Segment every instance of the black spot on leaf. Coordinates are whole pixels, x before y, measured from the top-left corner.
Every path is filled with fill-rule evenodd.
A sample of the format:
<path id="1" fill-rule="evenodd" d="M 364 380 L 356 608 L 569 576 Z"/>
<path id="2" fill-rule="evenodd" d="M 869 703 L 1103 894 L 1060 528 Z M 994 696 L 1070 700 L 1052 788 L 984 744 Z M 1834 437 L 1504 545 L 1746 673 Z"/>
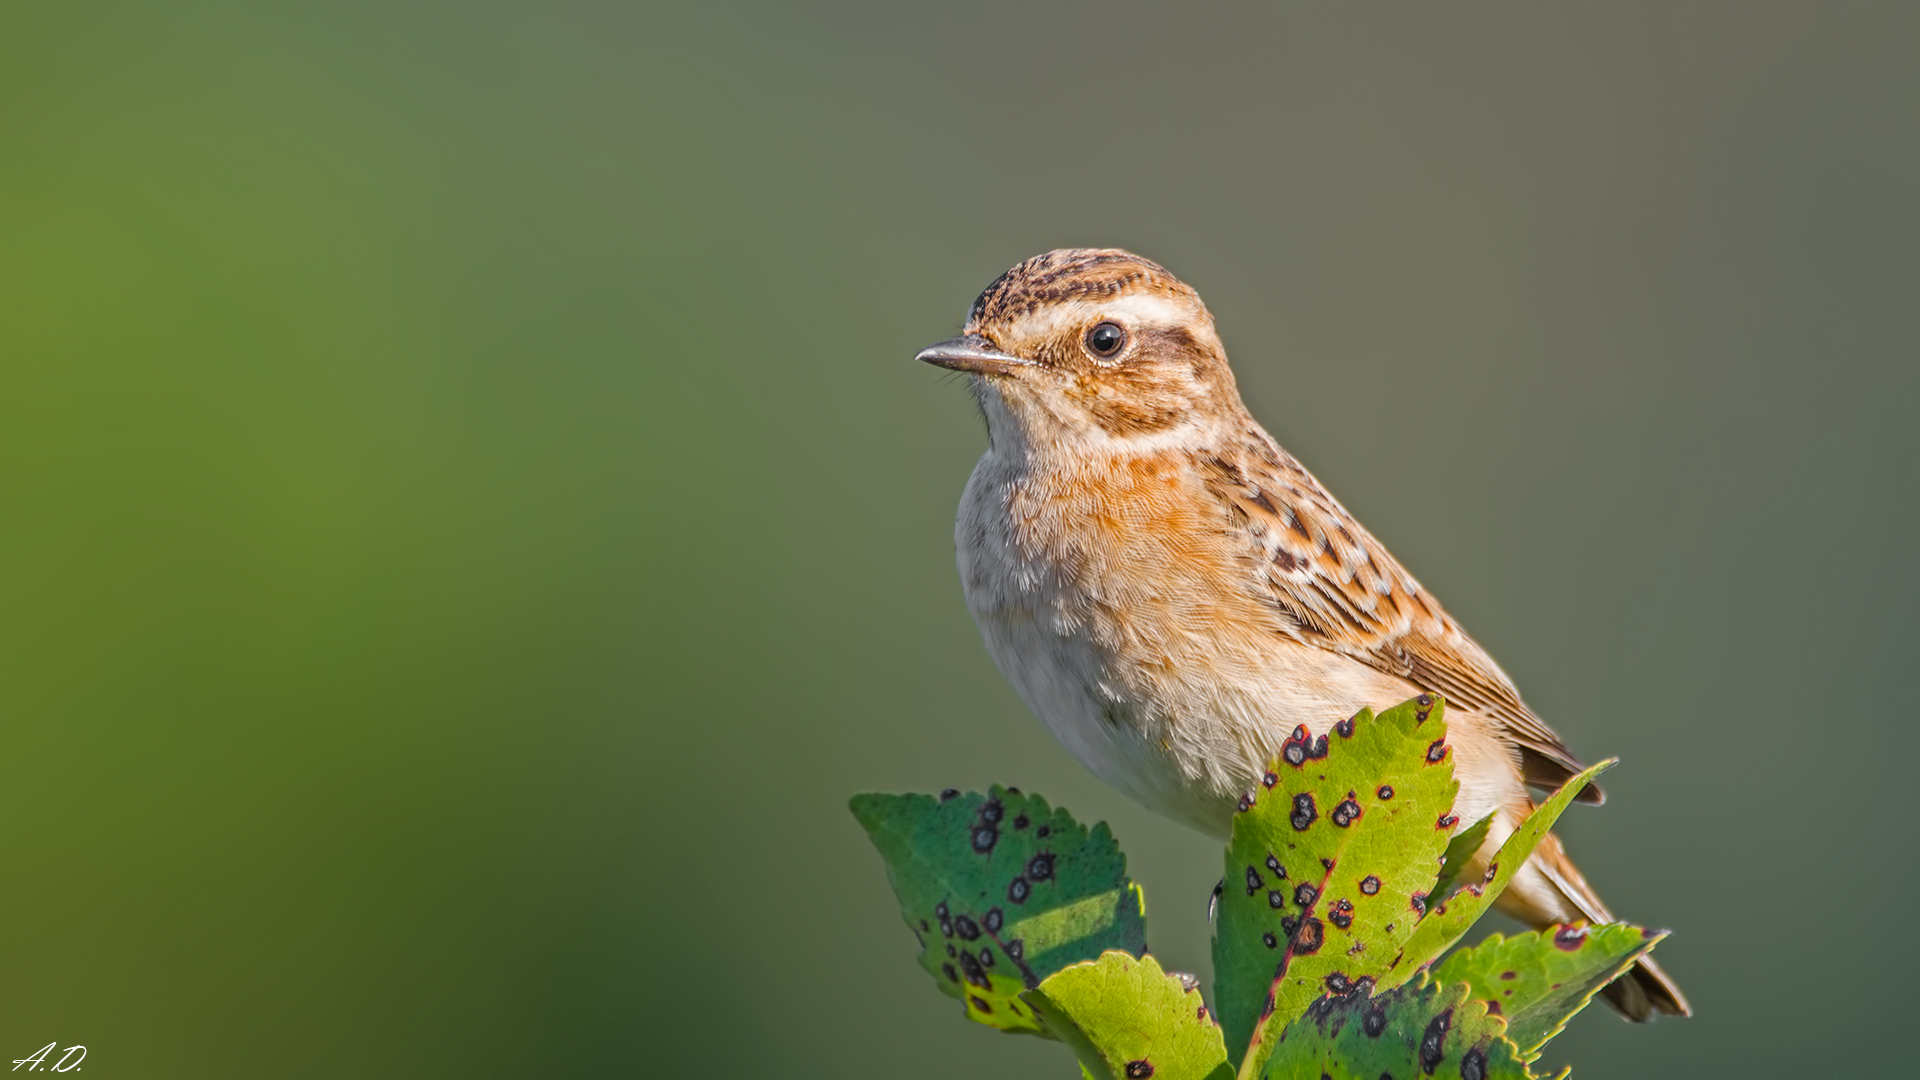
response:
<path id="1" fill-rule="evenodd" d="M 1050 879 L 1053 875 L 1054 869 L 1054 854 L 1044 852 L 1034 856 L 1029 862 L 1027 867 L 1026 876 L 1035 881 L 1042 881 Z"/>
<path id="2" fill-rule="evenodd" d="M 1341 897 L 1330 908 L 1328 912 L 1328 920 L 1337 927 L 1344 930 L 1351 927 L 1353 920 L 1354 907 L 1350 900 Z"/>
<path id="3" fill-rule="evenodd" d="M 1030 820 L 1026 814 L 1020 814 L 1014 818 L 1013 824 L 1016 830 L 1024 830 L 1029 827 Z"/>
<path id="4" fill-rule="evenodd" d="M 942 790 L 939 797 L 942 803 L 956 797 L 960 794 L 959 790 L 950 788 Z"/>
<path id="5" fill-rule="evenodd" d="M 1354 734 L 1357 717 L 1357 715 L 1338 722 L 1335 726 L 1335 731 L 1343 738 L 1349 738 Z"/>
<path id="6" fill-rule="evenodd" d="M 1335 971 L 1328 974 L 1323 980 L 1329 992 L 1333 994 L 1343 996 L 1351 992 L 1352 984 L 1344 972 Z"/>
<path id="7" fill-rule="evenodd" d="M 1429 764 L 1441 762 L 1446 756 L 1448 751 L 1446 740 L 1442 738 L 1434 741 L 1430 744 L 1426 752 L 1425 759 Z"/>
<path id="8" fill-rule="evenodd" d="M 1150 1061 L 1146 1059 L 1138 1059 L 1127 1062 L 1124 1067 L 1124 1076 L 1130 1080 L 1141 1080 L 1152 1077 L 1155 1071 Z"/>
<path id="9" fill-rule="evenodd" d="M 1453 1009 L 1449 1008 L 1436 1015 L 1429 1023 L 1423 1033 L 1419 1047 L 1419 1060 L 1423 1071 L 1430 1075 L 1434 1073 L 1444 1056 L 1444 1044 L 1451 1022 Z"/>
<path id="10" fill-rule="evenodd" d="M 943 972 L 950 981 L 957 983 L 960 981 L 959 975 L 953 965 L 949 963 L 943 963 L 942 968 Z"/>
<path id="11" fill-rule="evenodd" d="M 1451 829 L 1458 824 L 1459 820 L 1457 815 L 1449 812 L 1440 816 L 1436 823 L 1436 827 L 1443 830 Z"/>
<path id="12" fill-rule="evenodd" d="M 982 821 L 990 825 L 995 825 L 1001 820 L 1004 814 L 1003 804 L 997 799 L 990 799 L 981 806 L 979 813 Z"/>
<path id="13" fill-rule="evenodd" d="M 982 966 L 978 960 L 972 953 L 963 951 L 958 957 L 967 982 L 983 989 L 991 989 L 991 984 Z"/>
<path id="14" fill-rule="evenodd" d="M 1395 792 L 1391 785 L 1381 785 L 1377 790 L 1376 794 L 1378 799 L 1385 801 L 1391 800 L 1394 796 Z"/>
<path id="15" fill-rule="evenodd" d="M 1318 888 L 1310 883 L 1301 883 L 1296 888 L 1293 899 L 1296 905 L 1303 909 L 1310 907 L 1318 897 Z"/>
<path id="16" fill-rule="evenodd" d="M 935 913 L 937 917 L 943 919 L 947 918 L 949 914 L 949 908 L 944 900 L 936 904 Z"/>
<path id="17" fill-rule="evenodd" d="M 1268 897 L 1270 908 L 1277 910 L 1284 908 L 1285 904 L 1285 898 L 1278 890 L 1268 892 Z"/>
<path id="18" fill-rule="evenodd" d="M 1554 945 L 1560 950 L 1570 952 L 1578 951 L 1585 943 L 1588 931 L 1584 926 L 1564 925 L 1556 929 L 1553 938 Z"/>
<path id="19" fill-rule="evenodd" d="M 1278 776 L 1271 771 L 1263 773 L 1262 782 L 1265 787 L 1269 789 L 1273 788 L 1278 782 Z"/>
<path id="20" fill-rule="evenodd" d="M 1296 767 L 1301 766 L 1308 759 L 1311 739 L 1308 729 L 1303 725 L 1296 727 L 1292 735 L 1283 743 L 1281 756 L 1288 764 Z"/>
<path id="21" fill-rule="evenodd" d="M 1324 944 L 1324 927 L 1320 920 L 1306 916 L 1293 936 L 1292 951 L 1296 954 L 1309 955 L 1317 952 Z"/>
<path id="22" fill-rule="evenodd" d="M 1017 961 L 1022 959 L 1024 954 L 1024 944 L 1023 939 L 1014 939 L 1006 943 L 1005 947 L 1007 952 L 1010 957 Z"/>
<path id="23" fill-rule="evenodd" d="M 1237 810 L 1242 813 L 1249 811 L 1255 804 L 1255 799 L 1251 793 L 1243 793 L 1239 798 L 1236 805 Z"/>
<path id="24" fill-rule="evenodd" d="M 989 1003 L 978 997 L 970 995 L 969 998 L 970 1003 L 980 1012 L 988 1014 L 992 1014 L 992 1009 Z"/>
<path id="25" fill-rule="evenodd" d="M 1050 834 L 1050 826 L 1042 825 L 1037 829 L 1036 834 L 1039 838 L 1047 838 Z"/>
<path id="26" fill-rule="evenodd" d="M 989 909 L 984 918 L 984 925 L 989 933 L 998 933 L 1003 924 L 1003 914 L 1000 908 L 996 906 Z"/>
<path id="27" fill-rule="evenodd" d="M 1294 796 L 1289 822 L 1296 831 L 1303 831 L 1310 827 L 1317 818 L 1318 814 L 1312 794 L 1304 792 Z"/>
<path id="28" fill-rule="evenodd" d="M 998 835 L 997 830 L 984 826 L 974 830 L 972 836 L 972 846 L 975 851 L 982 854 L 990 852 L 995 845 Z"/>
<path id="29" fill-rule="evenodd" d="M 1262 938 L 1264 945 L 1270 949 L 1277 947 L 1278 940 L 1272 932 L 1264 932 Z"/>
<path id="30" fill-rule="evenodd" d="M 1260 876 L 1252 866 L 1247 866 L 1245 880 L 1246 895 L 1252 896 L 1262 888 L 1264 883 Z"/>
<path id="31" fill-rule="evenodd" d="M 983 948 L 978 956 L 983 967 L 992 967 L 995 963 L 995 958 L 990 948 Z"/>
<path id="32" fill-rule="evenodd" d="M 1283 880 L 1288 876 L 1284 868 L 1274 854 L 1269 853 L 1266 858 L 1265 863 L 1269 870 Z"/>
<path id="33" fill-rule="evenodd" d="M 1465 1054 L 1461 1064 L 1461 1075 L 1464 1080 L 1485 1080 L 1487 1063 L 1485 1053 L 1477 1047 Z"/>
<path id="34" fill-rule="evenodd" d="M 1362 879 L 1359 886 L 1364 895 L 1375 895 L 1380 891 L 1381 883 L 1377 876 L 1369 875 Z"/>
<path id="35" fill-rule="evenodd" d="M 955 930 L 962 939 L 970 941 L 978 938 L 980 931 L 978 924 L 967 915 L 961 914 L 954 919 Z"/>
<path id="36" fill-rule="evenodd" d="M 1361 816 L 1361 809 L 1350 793 L 1348 798 L 1339 803 L 1331 813 L 1330 819 L 1336 826 L 1344 828 L 1350 826 L 1352 822 Z"/>
<path id="37" fill-rule="evenodd" d="M 1375 1007 L 1367 1012 L 1363 1017 L 1362 1030 L 1369 1038 L 1378 1038 L 1384 1031 L 1387 1025 L 1387 1017 L 1383 1007 Z"/>
<path id="38" fill-rule="evenodd" d="M 1024 877 L 1015 877 L 1008 887 L 1008 898 L 1010 902 L 1018 904 L 1024 903 L 1030 892 L 1030 885 Z"/>

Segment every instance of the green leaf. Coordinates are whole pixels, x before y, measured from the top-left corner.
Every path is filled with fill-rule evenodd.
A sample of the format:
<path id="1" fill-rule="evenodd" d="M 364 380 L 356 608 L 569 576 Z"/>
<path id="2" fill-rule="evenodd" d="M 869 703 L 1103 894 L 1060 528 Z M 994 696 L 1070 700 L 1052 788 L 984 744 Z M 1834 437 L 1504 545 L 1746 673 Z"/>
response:
<path id="1" fill-rule="evenodd" d="M 1525 819 L 1504 842 L 1490 862 L 1487 877 L 1434 904 L 1406 941 L 1406 954 L 1415 966 L 1426 965 L 1458 941 L 1493 903 L 1569 805 L 1594 777 L 1616 764 L 1618 759 L 1607 759 L 1572 778 Z M 1381 986 L 1392 986 L 1406 978 L 1406 968 L 1381 980 Z"/>
<path id="2" fill-rule="evenodd" d="M 1513 1043 L 1504 1038 L 1505 1022 L 1489 1013 L 1485 1002 L 1470 999 L 1467 985 L 1434 983 L 1423 972 L 1415 980 L 1389 991 L 1372 994 L 1360 988 L 1321 998 L 1282 1031 L 1262 1076 L 1274 1080 L 1371 1080 L 1387 1076 L 1410 1079 L 1428 1076 L 1482 1080 L 1531 1080 L 1531 1075 Z"/>
<path id="3" fill-rule="evenodd" d="M 920 961 L 943 992 L 962 1001 L 969 1018 L 1005 1031 L 1045 1034 L 1019 996 L 1067 965 L 1094 959 L 1110 948 L 1138 955 L 1145 950 L 1143 900 L 1139 889 L 1127 878 L 1125 858 L 1104 822 L 1090 830 L 1040 798 L 996 786 L 986 795 L 861 794 L 849 805 L 883 857 L 904 918 L 921 945 Z"/>
<path id="4" fill-rule="evenodd" d="M 1054 974 L 1024 996 L 1050 1031 L 1073 1049 L 1087 1077 L 1104 1080 L 1151 1077 L 1155 1080 L 1229 1080 L 1232 1076 L 1219 1026 L 1212 1020 L 1198 992 L 1184 987 L 1178 978 L 1165 974 L 1152 955 L 1136 958 L 1125 952 L 1107 952 L 1094 962 L 1072 965 Z"/>
<path id="5" fill-rule="evenodd" d="M 1544 930 L 1506 938 L 1494 934 L 1472 948 L 1458 950 L 1432 969 L 1433 978 L 1442 983 L 1464 982 L 1470 986 L 1470 996 L 1489 1003 L 1489 1009 L 1507 1020 L 1507 1034 L 1528 1062 L 1535 1059 L 1546 1042 L 1562 1031 L 1570 1018 L 1584 1008 L 1596 992 L 1621 974 L 1666 936 L 1666 931 L 1649 931 L 1622 923 L 1590 927 L 1573 924 L 1550 931 Z"/>
<path id="6" fill-rule="evenodd" d="M 1454 823 L 1450 813 L 1457 789 L 1445 736 L 1444 703 L 1435 695 L 1423 695 L 1376 716 L 1365 710 L 1321 738 L 1308 739 L 1299 728 L 1235 816 L 1213 949 L 1216 1005 L 1231 1053 L 1246 1056 L 1241 1075 L 1256 1074 L 1278 1027 L 1332 988 L 1382 978 L 1400 964 L 1402 981 L 1418 964 L 1401 962 L 1402 944 L 1413 931 Z"/>
<path id="7" fill-rule="evenodd" d="M 1429 893 L 1431 898 L 1444 898 L 1451 893 L 1458 882 L 1459 873 L 1480 849 L 1490 831 L 1495 814 L 1490 813 L 1471 826 L 1456 833 L 1448 844 L 1442 858 L 1442 866 L 1438 877 Z"/>

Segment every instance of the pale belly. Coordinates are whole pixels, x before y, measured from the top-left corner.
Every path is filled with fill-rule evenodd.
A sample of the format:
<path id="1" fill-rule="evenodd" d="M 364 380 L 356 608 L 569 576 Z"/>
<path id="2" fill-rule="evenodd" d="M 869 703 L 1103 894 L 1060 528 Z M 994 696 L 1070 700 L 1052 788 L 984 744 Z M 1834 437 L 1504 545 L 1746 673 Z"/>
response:
<path id="1" fill-rule="evenodd" d="M 1216 837 L 1227 836 L 1234 806 L 1297 725 L 1319 735 L 1365 706 L 1379 711 L 1415 695 L 1420 688 L 1336 653 L 1301 643 L 1261 626 L 1258 612 L 1234 609 L 1243 600 L 1173 564 L 1160 566 L 1154 587 L 1142 587 L 1133 567 L 1115 558 L 1047 558 L 1028 533 L 1016 534 L 1005 475 L 997 475 L 989 458 L 970 479 L 956 527 L 957 559 L 966 599 L 992 658 L 1035 714 L 1090 772 L 1154 811 Z M 1461 791 L 1457 810 L 1468 822 L 1524 797 L 1514 761 L 1474 715 L 1456 712 L 1448 717 Z"/>

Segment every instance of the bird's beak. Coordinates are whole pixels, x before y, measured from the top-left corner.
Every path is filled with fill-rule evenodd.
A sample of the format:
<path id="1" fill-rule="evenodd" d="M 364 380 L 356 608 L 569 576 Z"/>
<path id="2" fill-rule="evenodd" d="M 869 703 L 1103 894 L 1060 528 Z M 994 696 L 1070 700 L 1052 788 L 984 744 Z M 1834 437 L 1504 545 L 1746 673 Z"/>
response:
<path id="1" fill-rule="evenodd" d="M 1000 352 L 984 337 L 978 334 L 967 334 L 926 347 L 916 354 L 915 359 L 948 369 L 986 375 L 1008 375 L 1014 367 L 1033 365 L 1031 361 Z"/>

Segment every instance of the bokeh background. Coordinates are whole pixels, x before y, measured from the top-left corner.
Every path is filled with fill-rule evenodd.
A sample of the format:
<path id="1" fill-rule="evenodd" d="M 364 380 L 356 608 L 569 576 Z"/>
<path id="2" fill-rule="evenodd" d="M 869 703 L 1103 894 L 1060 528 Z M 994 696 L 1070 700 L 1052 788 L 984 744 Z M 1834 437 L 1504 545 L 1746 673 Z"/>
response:
<path id="1" fill-rule="evenodd" d="M 1604 810 L 1576 809 L 1564 834 L 1623 915 L 1679 931 L 1662 952 L 1700 1016 L 1633 1030 L 1595 1008 L 1555 1048 L 1584 1077 L 1831 1075 L 1910 1067 L 1919 872 L 1913 844 L 1920 346 L 1920 9 L 1906 3 L 1166 6 L 336 3 L 11 4 L 0 10 L 0 1027 L 0 1060 L 83 1042 L 86 1076 L 1073 1076 L 1065 1050 L 968 1026 L 917 969 L 878 861 L 843 806 L 851 791 L 1015 783 L 1114 825 L 1148 891 L 1156 952 L 1203 975 L 1214 846 L 1099 786 L 1026 713 L 978 645 L 952 570 L 951 511 L 984 437 L 962 385 L 912 361 L 1006 265 L 1053 245 L 1126 245 L 1196 284 L 1217 315 L 1251 406 L 1488 645 L 1580 754 L 1623 756 Z"/>

